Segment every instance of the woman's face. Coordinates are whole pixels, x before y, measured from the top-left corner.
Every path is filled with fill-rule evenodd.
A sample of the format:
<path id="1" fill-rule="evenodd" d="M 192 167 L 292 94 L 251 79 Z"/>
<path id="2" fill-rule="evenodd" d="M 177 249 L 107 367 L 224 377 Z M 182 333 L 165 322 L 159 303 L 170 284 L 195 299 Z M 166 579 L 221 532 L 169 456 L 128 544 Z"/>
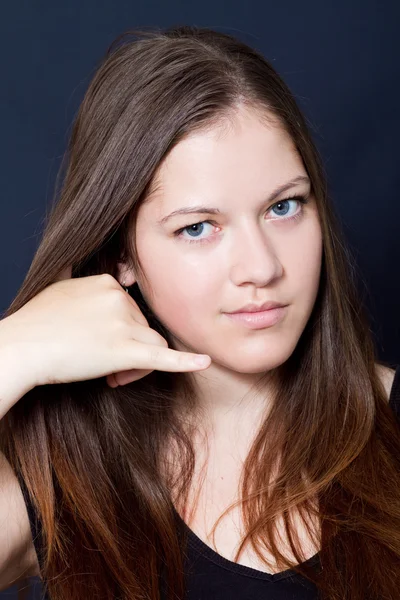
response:
<path id="1" fill-rule="evenodd" d="M 236 115 L 232 126 L 192 135 L 174 147 L 161 166 L 158 175 L 161 188 L 140 207 L 136 225 L 136 241 L 139 259 L 149 282 L 138 281 L 140 289 L 150 308 L 171 334 L 175 349 L 210 355 L 213 363 L 241 373 L 261 373 L 281 365 L 291 355 L 310 316 L 318 292 L 322 252 L 322 241 L 318 212 L 303 163 L 287 133 L 277 126 L 267 125 L 260 121 L 256 113 L 244 109 Z M 282 319 L 274 326 L 252 329 L 232 320 L 224 313 L 235 311 L 250 302 L 260 304 L 270 300 L 288 305 Z M 179 210 L 190 209 L 200 205 L 211 211 L 171 215 Z M 293 195 L 300 195 L 308 199 L 307 204 L 301 204 Z M 276 189 L 285 185 L 286 190 L 271 198 Z"/>

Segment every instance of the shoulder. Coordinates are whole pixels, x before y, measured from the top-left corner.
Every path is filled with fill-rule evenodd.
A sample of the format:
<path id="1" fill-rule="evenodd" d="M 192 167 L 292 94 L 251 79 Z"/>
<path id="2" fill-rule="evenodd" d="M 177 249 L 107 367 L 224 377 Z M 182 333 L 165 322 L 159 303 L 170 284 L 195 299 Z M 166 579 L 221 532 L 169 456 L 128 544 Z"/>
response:
<path id="1" fill-rule="evenodd" d="M 389 400 L 390 394 L 395 376 L 396 370 L 378 363 L 375 363 L 376 371 L 385 389 L 388 402 Z"/>

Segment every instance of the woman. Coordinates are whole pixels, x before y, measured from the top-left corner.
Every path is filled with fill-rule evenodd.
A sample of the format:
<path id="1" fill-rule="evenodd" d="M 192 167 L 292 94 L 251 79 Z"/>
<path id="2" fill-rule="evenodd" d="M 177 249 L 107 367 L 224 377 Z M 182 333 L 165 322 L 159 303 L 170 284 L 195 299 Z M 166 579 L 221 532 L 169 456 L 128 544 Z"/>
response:
<path id="1" fill-rule="evenodd" d="M 352 262 L 328 198 L 322 165 L 301 112 L 285 83 L 261 55 L 234 38 L 208 29 L 178 27 L 166 31 L 128 32 L 122 45 L 117 38 L 91 81 L 74 124 L 63 186 L 26 279 L 0 327 L 4 373 L 11 372 L 3 385 L 2 426 L 3 471 L 20 512 L 20 557 L 26 573 L 41 575 L 51 599 L 114 598 L 276 598 L 385 599 L 396 599 L 400 575 L 400 438 L 394 409 L 400 390 L 400 374 L 377 360 L 366 316 L 356 290 Z M 207 362 L 196 367 L 190 360 L 199 353 Z"/>

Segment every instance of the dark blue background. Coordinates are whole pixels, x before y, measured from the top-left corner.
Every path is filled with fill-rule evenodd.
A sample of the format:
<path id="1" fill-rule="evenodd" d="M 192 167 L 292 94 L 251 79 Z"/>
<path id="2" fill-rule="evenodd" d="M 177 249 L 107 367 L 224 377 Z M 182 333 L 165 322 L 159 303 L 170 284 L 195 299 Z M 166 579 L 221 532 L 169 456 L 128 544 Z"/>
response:
<path id="1" fill-rule="evenodd" d="M 1 312 L 6 309 L 21 284 L 39 242 L 46 205 L 52 200 L 54 181 L 74 115 L 99 60 L 115 36 L 130 28 L 149 26 L 164 27 L 183 23 L 214 28 L 233 34 L 260 50 L 287 82 L 305 113 L 326 166 L 331 197 L 345 229 L 346 238 L 355 254 L 367 305 L 380 358 L 395 364 L 400 363 L 399 268 L 400 249 L 399 156 L 400 123 L 399 110 L 400 39 L 398 31 L 400 4 L 397 0 L 333 0 L 234 2 L 205 1 L 195 4 L 176 0 L 146 2 L 115 0 L 108 2 L 97 0 L 58 2 L 47 0 L 3 2 L 0 28 L 1 60 L 1 219 Z M 3 591 L 0 597 L 14 598 Z"/>

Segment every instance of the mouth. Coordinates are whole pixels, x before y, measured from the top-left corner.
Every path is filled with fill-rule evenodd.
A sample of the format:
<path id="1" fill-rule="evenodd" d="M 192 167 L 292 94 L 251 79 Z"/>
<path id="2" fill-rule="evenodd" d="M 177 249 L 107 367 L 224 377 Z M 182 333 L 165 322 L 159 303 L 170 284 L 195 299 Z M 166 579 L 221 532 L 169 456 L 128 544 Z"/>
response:
<path id="1" fill-rule="evenodd" d="M 272 309 L 286 306 L 285 304 L 275 301 L 267 301 L 261 304 L 249 303 L 238 309 L 234 311 L 229 311 L 229 314 L 246 313 L 261 312 Z"/>
<path id="2" fill-rule="evenodd" d="M 229 313 L 224 313 L 228 319 L 251 329 L 260 329 L 272 327 L 277 324 L 286 316 L 288 309 L 288 305 L 279 305 L 266 310 L 248 311 L 244 311 Z"/>

